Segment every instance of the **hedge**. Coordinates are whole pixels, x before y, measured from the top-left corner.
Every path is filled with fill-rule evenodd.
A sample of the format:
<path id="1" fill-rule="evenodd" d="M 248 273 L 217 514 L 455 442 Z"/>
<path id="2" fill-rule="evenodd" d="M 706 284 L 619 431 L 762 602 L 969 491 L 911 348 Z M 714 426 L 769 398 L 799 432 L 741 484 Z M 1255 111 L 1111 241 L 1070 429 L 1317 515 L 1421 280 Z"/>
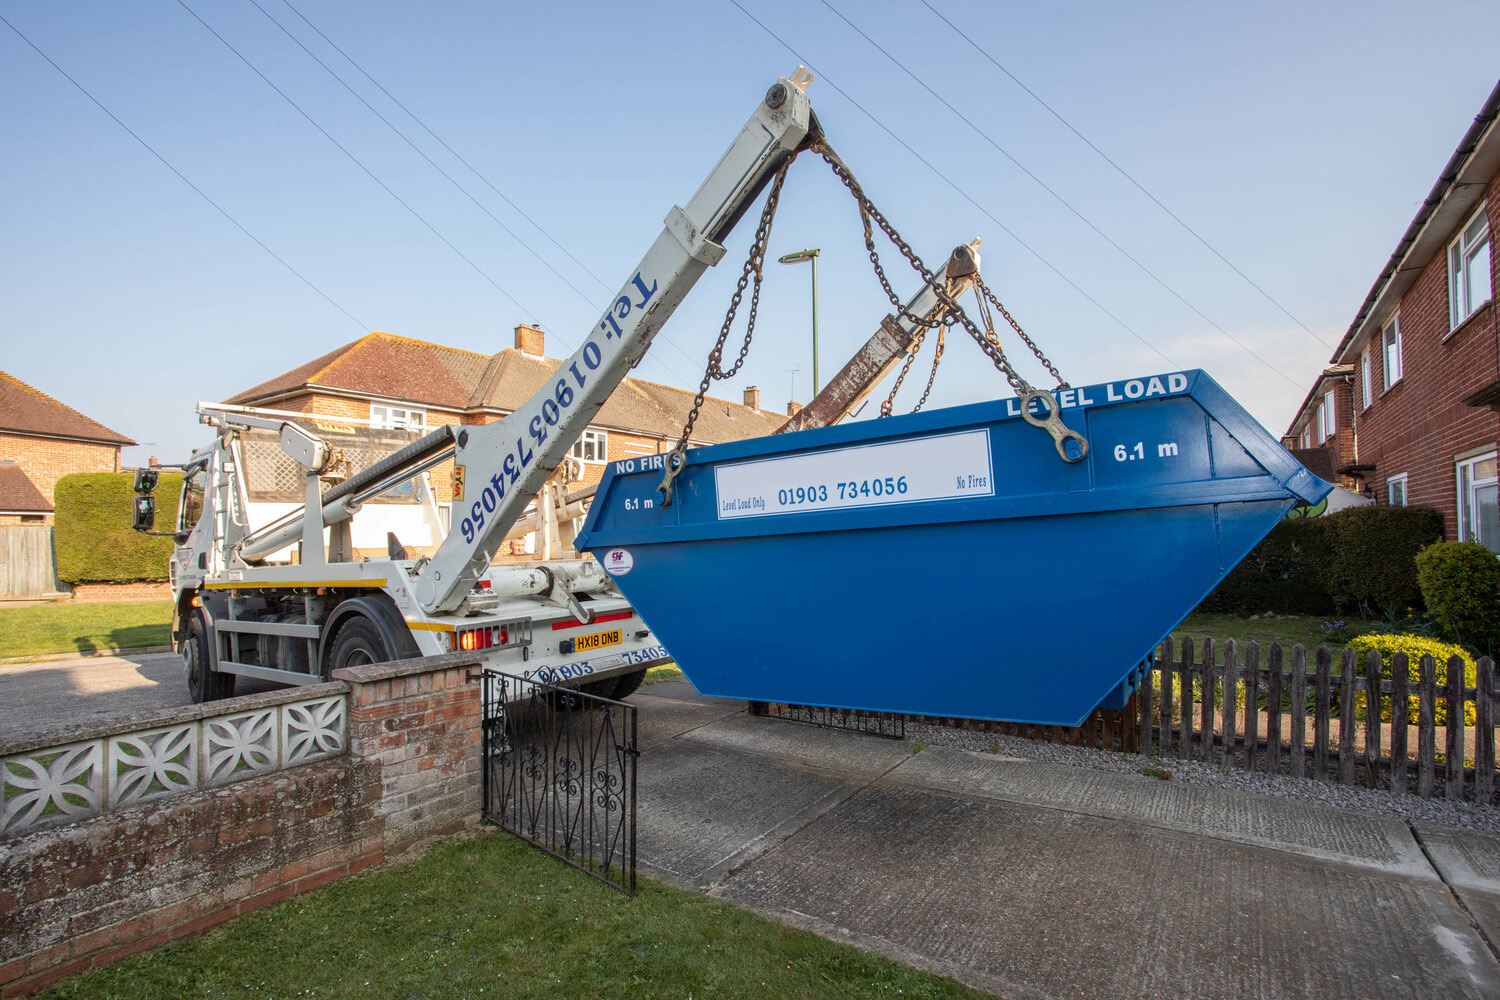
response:
<path id="1" fill-rule="evenodd" d="M 69 584 L 112 582 L 163 581 L 168 579 L 168 561 L 173 551 L 173 538 L 142 535 L 132 529 L 133 496 L 133 473 L 77 473 L 60 478 L 54 489 L 55 545 L 58 577 Z M 169 531 L 175 526 L 182 475 L 162 472 L 155 495 L 157 501 L 156 530 Z"/>
<path id="2" fill-rule="evenodd" d="M 1465 686 L 1471 687 L 1476 684 L 1477 667 L 1473 658 L 1461 647 L 1425 637 L 1402 634 L 1375 634 L 1355 636 L 1347 645 L 1358 654 L 1358 673 L 1364 674 L 1365 654 L 1371 649 L 1380 651 L 1383 660 L 1385 676 L 1390 677 L 1393 652 L 1405 652 L 1408 657 L 1408 678 L 1413 690 L 1420 681 L 1420 661 L 1423 654 L 1431 654 L 1435 661 L 1435 679 L 1438 696 L 1435 702 L 1434 725 L 1446 725 L 1447 700 L 1441 696 L 1447 682 L 1448 659 L 1452 656 L 1460 656 L 1464 664 Z M 1408 723 L 1419 724 L 1419 697 L 1409 694 Z M 1465 702 L 1465 725 L 1474 725 L 1475 708 L 1472 702 Z M 1391 708 L 1382 706 L 1382 721 L 1391 721 Z"/>
<path id="3" fill-rule="evenodd" d="M 1419 583 L 1429 611 L 1452 639 L 1482 650 L 1491 650 L 1500 644 L 1500 560 L 1483 545 L 1475 542 L 1441 542 L 1425 547 L 1416 558 Z"/>
<path id="4" fill-rule="evenodd" d="M 1442 514 L 1429 508 L 1365 506 L 1313 518 L 1293 518 L 1280 522 L 1200 605 L 1200 610 L 1218 613 L 1265 613 L 1323 615 L 1351 605 L 1366 613 L 1381 611 L 1398 615 L 1422 606 L 1414 556 L 1422 547 L 1441 538 Z"/>

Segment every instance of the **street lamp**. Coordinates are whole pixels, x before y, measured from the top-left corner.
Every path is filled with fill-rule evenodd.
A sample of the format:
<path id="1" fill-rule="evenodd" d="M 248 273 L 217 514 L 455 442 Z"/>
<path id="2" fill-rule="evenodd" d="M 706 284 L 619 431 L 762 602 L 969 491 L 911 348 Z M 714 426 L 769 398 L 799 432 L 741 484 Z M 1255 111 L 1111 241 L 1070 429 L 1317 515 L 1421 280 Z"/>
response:
<path id="1" fill-rule="evenodd" d="M 817 265 L 820 249 L 805 249 L 801 251 L 785 255 L 779 258 L 781 264 L 795 264 L 810 261 L 812 265 L 812 331 L 813 353 L 813 394 L 815 398 L 820 388 L 818 362 L 818 296 Z"/>

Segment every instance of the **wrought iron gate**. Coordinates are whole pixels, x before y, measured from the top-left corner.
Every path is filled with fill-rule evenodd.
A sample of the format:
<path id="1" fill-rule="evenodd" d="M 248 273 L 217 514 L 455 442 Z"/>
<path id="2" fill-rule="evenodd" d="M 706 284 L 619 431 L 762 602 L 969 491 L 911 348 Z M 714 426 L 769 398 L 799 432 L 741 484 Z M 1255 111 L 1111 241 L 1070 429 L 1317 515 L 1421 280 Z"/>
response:
<path id="1" fill-rule="evenodd" d="M 633 896 L 636 890 L 636 796 L 637 712 L 633 705 L 488 669 L 483 674 L 483 811 L 488 819 L 543 850 Z"/>

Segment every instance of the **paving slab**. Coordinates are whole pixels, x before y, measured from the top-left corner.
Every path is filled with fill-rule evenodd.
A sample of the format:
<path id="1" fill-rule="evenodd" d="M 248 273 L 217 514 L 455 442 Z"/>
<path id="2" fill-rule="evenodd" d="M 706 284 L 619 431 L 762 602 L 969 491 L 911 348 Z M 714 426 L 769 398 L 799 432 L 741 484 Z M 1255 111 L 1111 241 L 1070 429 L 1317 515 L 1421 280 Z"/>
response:
<path id="1" fill-rule="evenodd" d="M 1304 801 L 1162 780 L 1152 777 L 1004 758 L 978 752 L 932 747 L 906 761 L 888 776 L 891 781 L 945 790 L 981 798 L 1027 803 L 1130 821 L 1220 839 L 1296 852 L 1307 856 L 1373 868 L 1418 879 L 1438 878 L 1406 823 L 1398 817 L 1355 812 Z"/>
<path id="2" fill-rule="evenodd" d="M 743 714 L 720 719 L 686 734 L 685 738 L 696 743 L 707 743 L 718 747 L 868 778 L 883 775 L 912 756 L 911 744 L 870 735 L 836 731 L 811 725 Z"/>
<path id="3" fill-rule="evenodd" d="M 643 756 L 638 772 L 637 857 L 641 867 L 679 885 L 698 888 L 714 885 L 736 868 L 767 850 L 857 791 L 864 782 L 826 770 L 802 766 L 682 738 Z"/>
<path id="4" fill-rule="evenodd" d="M 1500 969 L 1445 885 L 1225 839 L 1204 838 L 1159 825 L 928 788 L 885 780 L 853 796 L 741 870 L 713 893 L 830 936 L 850 940 L 1009 998 L 1141 997 L 1252 998 L 1492 998 L 1500 994 Z"/>
<path id="5" fill-rule="evenodd" d="M 659 746 L 676 737 L 721 718 L 745 711 L 745 702 L 701 696 L 686 681 L 671 681 L 650 685 L 629 698 L 628 702 L 637 706 L 638 745 L 643 751 Z"/>
<path id="6" fill-rule="evenodd" d="M 1500 835 L 1419 822 L 1414 825 L 1423 845 L 1443 878 L 1463 903 L 1487 938 L 1491 948 L 1500 948 Z"/>

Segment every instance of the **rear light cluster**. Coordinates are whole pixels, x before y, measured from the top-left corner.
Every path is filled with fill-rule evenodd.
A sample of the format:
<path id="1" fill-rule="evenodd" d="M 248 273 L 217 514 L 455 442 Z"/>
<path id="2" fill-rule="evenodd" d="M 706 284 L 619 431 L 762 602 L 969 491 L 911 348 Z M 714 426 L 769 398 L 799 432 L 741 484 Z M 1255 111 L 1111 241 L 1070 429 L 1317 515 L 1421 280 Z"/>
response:
<path id="1" fill-rule="evenodd" d="M 509 645 L 509 628 L 502 625 L 455 631 L 453 640 L 455 651 L 473 651 Z"/>

